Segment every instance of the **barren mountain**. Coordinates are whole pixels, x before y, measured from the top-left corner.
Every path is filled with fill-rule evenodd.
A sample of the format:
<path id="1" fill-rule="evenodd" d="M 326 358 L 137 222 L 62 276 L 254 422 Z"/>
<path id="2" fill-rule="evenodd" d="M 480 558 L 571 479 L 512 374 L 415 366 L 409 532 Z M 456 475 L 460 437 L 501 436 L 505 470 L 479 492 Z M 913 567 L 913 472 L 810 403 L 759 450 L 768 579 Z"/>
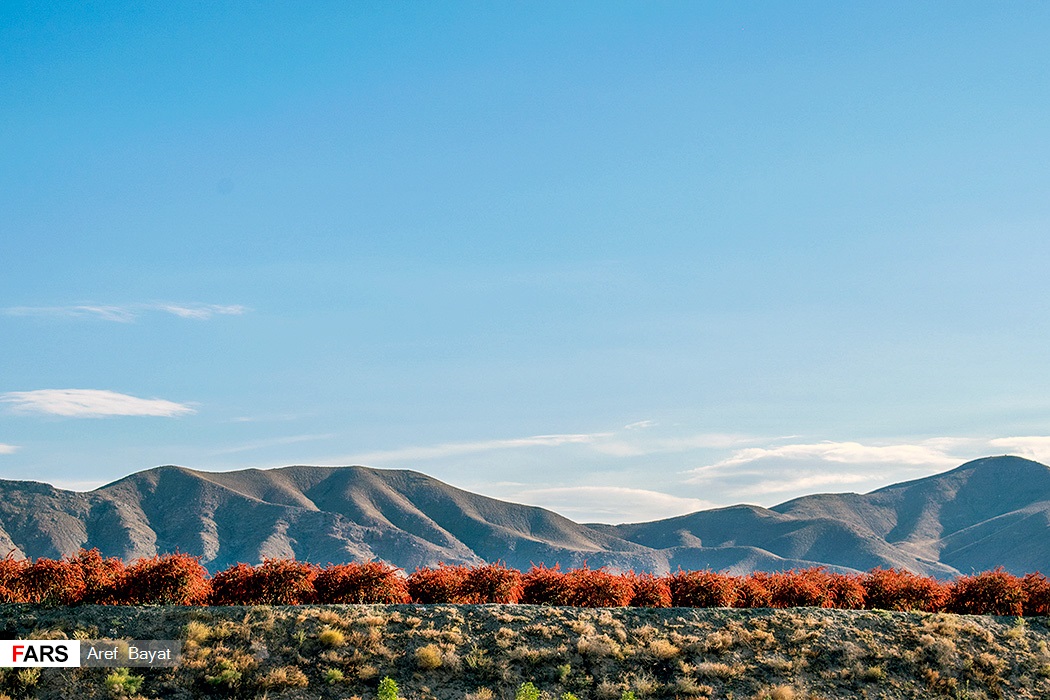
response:
<path id="1" fill-rule="evenodd" d="M 209 569 L 218 570 L 240 561 L 257 562 L 266 557 L 285 557 L 322 563 L 379 558 L 409 570 L 425 565 L 501 560 L 519 569 L 538 563 L 662 572 L 679 567 L 725 569 L 734 573 L 819 565 L 847 571 L 893 566 L 942 577 L 1002 566 L 1015 573 L 1050 569 L 1050 467 L 1015 456 L 979 459 L 945 473 L 880 489 L 868 494 L 821 494 L 796 499 L 769 509 L 747 505 L 705 511 L 653 522 L 613 526 L 579 524 L 544 509 L 505 502 L 464 491 L 417 472 L 356 467 L 295 467 L 215 473 L 170 466 L 142 471 L 88 493 L 65 491 L 37 482 L 0 481 L 0 546 L 20 557 L 62 557 L 85 547 L 97 547 L 106 555 L 132 559 L 177 550 L 200 556 Z"/>

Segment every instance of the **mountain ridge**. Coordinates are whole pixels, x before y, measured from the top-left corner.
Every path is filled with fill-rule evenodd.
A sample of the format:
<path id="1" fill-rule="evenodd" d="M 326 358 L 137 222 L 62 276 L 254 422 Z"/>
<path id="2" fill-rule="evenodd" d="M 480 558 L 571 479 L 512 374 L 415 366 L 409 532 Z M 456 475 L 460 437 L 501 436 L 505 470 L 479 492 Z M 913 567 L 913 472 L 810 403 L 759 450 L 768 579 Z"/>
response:
<path id="1" fill-rule="evenodd" d="M 499 560 L 521 569 L 534 564 L 600 567 L 661 573 L 679 568 L 727 570 L 732 573 L 819 566 L 846 572 L 892 566 L 942 578 L 1000 566 L 1014 573 L 1050 569 L 1050 466 L 1006 454 L 974 460 L 946 472 L 887 486 L 865 494 L 850 493 L 805 495 L 768 508 L 742 504 L 646 522 L 615 525 L 577 523 L 554 512 L 471 493 L 415 471 L 357 466 L 333 467 L 292 466 L 211 473 L 169 464 L 135 473 L 88 492 L 66 491 L 41 482 L 0 480 L 0 546 L 18 557 L 63 557 L 85 546 L 129 560 L 177 550 L 198 556 L 212 570 L 271 557 L 292 558 L 320 563 L 380 559 L 408 570 L 439 563 L 470 564 Z"/>

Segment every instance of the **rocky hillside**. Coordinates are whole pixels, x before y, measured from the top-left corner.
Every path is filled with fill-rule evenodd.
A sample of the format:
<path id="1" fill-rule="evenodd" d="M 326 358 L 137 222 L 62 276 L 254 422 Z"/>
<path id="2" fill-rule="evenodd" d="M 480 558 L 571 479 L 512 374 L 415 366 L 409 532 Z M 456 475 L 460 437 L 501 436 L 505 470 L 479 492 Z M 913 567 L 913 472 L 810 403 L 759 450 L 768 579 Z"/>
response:
<path id="1" fill-rule="evenodd" d="M 174 669 L 131 669 L 129 673 L 103 668 L 24 670 L 0 669 L 0 697 L 75 698 L 259 698 L 295 700 L 357 698 L 373 700 L 384 677 L 396 682 L 404 699 L 422 700 L 525 700 L 529 683 L 544 699 L 619 700 L 629 693 L 640 700 L 672 698 L 755 700 L 945 698 L 1050 698 L 1050 633 L 1046 618 L 1027 619 L 801 608 L 784 610 L 687 609 L 580 609 L 525 606 L 358 606 L 219 608 L 119 607 L 36 608 L 24 605 L 0 605 L 0 621 L 4 638 L 186 639 L 182 663 Z"/>
<path id="2" fill-rule="evenodd" d="M 176 550 L 196 555 L 213 571 L 241 562 L 257 563 L 266 557 L 293 558 L 320 563 L 380 559 L 409 570 L 439 562 L 471 564 L 499 560 L 519 569 L 538 563 L 653 571 L 711 568 L 735 573 L 823 565 L 846 572 L 893 566 L 940 578 L 1003 566 L 1015 574 L 1050 568 L 1050 467 L 1016 457 L 992 457 L 971 462 L 943 474 L 890 486 L 868 494 L 825 494 L 803 497 L 768 509 L 744 504 L 646 523 L 611 526 L 579 524 L 544 509 L 505 502 L 464 491 L 417 472 L 356 467 L 296 467 L 216 473 L 171 466 L 146 470 L 87 493 L 65 491 L 37 482 L 0 481 L 0 547 L 18 556 L 58 558 L 88 547 L 128 560 Z"/>

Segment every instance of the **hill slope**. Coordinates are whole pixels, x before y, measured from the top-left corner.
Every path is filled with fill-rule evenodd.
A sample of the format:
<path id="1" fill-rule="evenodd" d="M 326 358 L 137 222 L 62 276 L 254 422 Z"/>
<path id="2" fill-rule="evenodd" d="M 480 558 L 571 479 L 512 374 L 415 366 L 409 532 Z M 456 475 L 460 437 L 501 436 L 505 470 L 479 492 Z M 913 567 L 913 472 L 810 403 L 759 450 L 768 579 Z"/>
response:
<path id="1" fill-rule="evenodd" d="M 322 563 L 379 558 L 409 570 L 440 562 L 468 564 L 499 560 L 520 569 L 538 563 L 664 572 L 670 569 L 724 568 L 734 573 L 820 565 L 848 571 L 893 566 L 941 577 L 1002 566 L 1015 573 L 1050 569 L 1050 467 L 1017 457 L 991 457 L 970 462 L 943 474 L 893 485 L 867 494 L 824 494 L 802 497 L 771 508 L 743 505 L 710 510 L 653 522 L 613 526 L 579 524 L 545 509 L 505 502 L 464 491 L 417 472 L 356 467 L 294 467 L 214 473 L 169 466 L 146 470 L 86 493 L 65 491 L 37 482 L 0 481 L 0 545 L 22 557 L 62 557 L 82 547 L 97 547 L 106 555 L 131 559 L 177 550 L 198 555 L 211 570 L 218 570 L 240 561 L 257 562 L 266 557 L 294 558 Z"/>

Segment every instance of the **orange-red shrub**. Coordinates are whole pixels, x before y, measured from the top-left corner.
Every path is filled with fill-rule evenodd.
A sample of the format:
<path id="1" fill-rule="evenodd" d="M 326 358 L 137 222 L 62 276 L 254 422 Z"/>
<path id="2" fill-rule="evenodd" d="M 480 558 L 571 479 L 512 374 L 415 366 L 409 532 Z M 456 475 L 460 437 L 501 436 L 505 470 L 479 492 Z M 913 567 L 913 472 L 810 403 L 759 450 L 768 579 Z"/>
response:
<path id="1" fill-rule="evenodd" d="M 500 561 L 495 563 L 477 566 L 470 568 L 466 575 L 461 588 L 463 598 L 468 602 L 478 604 L 490 603 L 511 604 L 519 602 L 523 592 L 522 574 L 518 570 L 505 567 Z"/>
<path id="2" fill-rule="evenodd" d="M 573 587 L 568 574 L 559 570 L 558 564 L 550 568 L 542 566 L 533 565 L 531 569 L 523 575 L 522 583 L 523 587 L 521 602 L 528 604 L 556 606 L 564 606 L 572 604 Z"/>
<path id="3" fill-rule="evenodd" d="M 875 568 L 863 575 L 862 580 L 866 596 L 866 608 L 904 611 L 915 610 L 930 612 L 942 610 L 948 594 L 948 587 L 933 578 L 914 574 L 905 570 Z"/>
<path id="4" fill-rule="evenodd" d="M 70 561 L 56 560 L 41 558 L 23 569 L 19 578 L 21 592 L 25 602 L 55 605 L 74 605 L 82 601 L 85 591 L 85 581 L 80 568 Z"/>
<path id="5" fill-rule="evenodd" d="M 205 603 L 209 596 L 209 583 L 206 578 L 207 572 L 197 557 L 185 554 L 176 553 L 139 560 L 128 567 L 118 594 L 118 599 L 126 604 L 200 605 Z"/>
<path id="6" fill-rule="evenodd" d="M 795 569 L 785 572 L 777 572 L 770 575 L 767 580 L 767 586 L 770 592 L 770 607 L 777 608 L 806 607 L 826 607 L 830 601 L 827 590 L 828 580 L 826 572 L 821 566 L 802 570 Z"/>
<path id="7" fill-rule="evenodd" d="M 1023 613 L 1027 616 L 1043 616 L 1050 615 L 1050 582 L 1039 571 L 1025 575 L 1020 582 L 1025 594 L 1025 600 L 1023 606 Z"/>
<path id="8" fill-rule="evenodd" d="M 677 607 L 731 607 L 734 603 L 736 592 L 735 578 L 729 575 L 708 570 L 698 571 L 679 571 L 669 577 L 668 582 L 673 605 Z"/>
<path id="9" fill-rule="evenodd" d="M 262 603 L 262 594 L 256 582 L 256 569 L 247 563 L 239 563 L 213 575 L 211 580 L 210 605 L 253 605 Z"/>
<path id="10" fill-rule="evenodd" d="M 116 557 L 104 558 L 98 548 L 88 550 L 82 549 L 69 560 L 80 569 L 86 587 L 82 599 L 86 604 L 115 604 L 119 602 L 116 597 L 126 573 L 126 569 L 122 560 Z"/>
<path id="11" fill-rule="evenodd" d="M 300 605 L 312 602 L 315 594 L 313 582 L 320 570 L 316 565 L 295 560 L 266 558 L 260 566 L 256 567 L 254 583 L 264 604 L 279 605 Z"/>
<path id="12" fill-rule="evenodd" d="M 829 573 L 826 577 L 826 594 L 825 607 L 856 610 L 864 608 L 866 592 L 858 576 L 835 573 Z"/>
<path id="13" fill-rule="evenodd" d="M 365 603 L 386 604 L 398 604 L 410 602 L 410 597 L 406 580 L 398 574 L 400 570 L 380 562 L 330 565 L 320 571 L 314 581 L 317 603 L 361 604 Z"/>
<path id="14" fill-rule="evenodd" d="M 11 552 L 6 557 L 0 560 L 0 603 L 6 603 L 25 602 L 21 589 L 20 582 L 21 574 L 28 565 L 28 561 L 14 559 Z"/>
<path id="15" fill-rule="evenodd" d="M 469 602 L 464 595 L 463 585 L 467 577 L 467 568 L 463 566 L 451 566 L 440 563 L 437 568 L 432 569 L 427 567 L 420 568 L 409 575 L 407 583 L 409 592 L 413 602 L 425 604 L 441 603 L 456 604 Z"/>
<path id="16" fill-rule="evenodd" d="M 952 584 L 947 606 L 949 612 L 965 614 L 1022 615 L 1025 599 L 1025 592 L 1021 579 L 1006 572 L 999 566 L 996 570 L 960 577 Z"/>
<path id="17" fill-rule="evenodd" d="M 751 572 L 753 573 L 735 579 L 735 590 L 734 607 L 743 608 L 766 608 L 771 607 L 772 596 L 768 586 L 769 573 L 761 572 Z"/>
<path id="18" fill-rule="evenodd" d="M 629 604 L 633 607 L 670 607 L 672 602 L 670 588 L 666 579 L 662 577 L 657 577 L 651 574 L 636 574 L 632 571 L 626 574 L 631 583 L 634 592 Z"/>
<path id="19" fill-rule="evenodd" d="M 629 578 L 607 572 L 602 569 L 591 570 L 585 566 L 568 572 L 568 581 L 571 588 L 569 604 L 580 607 L 623 607 L 628 605 L 633 597 L 634 591 Z"/>

